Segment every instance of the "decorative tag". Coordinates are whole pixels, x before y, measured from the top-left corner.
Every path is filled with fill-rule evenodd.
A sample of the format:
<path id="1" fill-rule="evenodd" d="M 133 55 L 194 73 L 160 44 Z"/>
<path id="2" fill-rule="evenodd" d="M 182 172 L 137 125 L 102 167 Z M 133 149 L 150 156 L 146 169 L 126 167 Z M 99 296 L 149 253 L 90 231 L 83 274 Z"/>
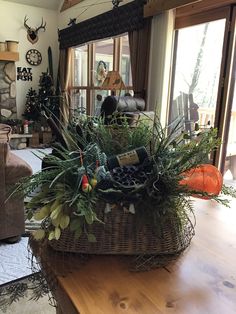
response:
<path id="1" fill-rule="evenodd" d="M 139 163 L 139 157 L 136 151 L 134 150 L 128 152 L 127 153 L 121 154 L 117 156 L 118 162 L 120 166 L 129 165 L 131 165 Z"/>

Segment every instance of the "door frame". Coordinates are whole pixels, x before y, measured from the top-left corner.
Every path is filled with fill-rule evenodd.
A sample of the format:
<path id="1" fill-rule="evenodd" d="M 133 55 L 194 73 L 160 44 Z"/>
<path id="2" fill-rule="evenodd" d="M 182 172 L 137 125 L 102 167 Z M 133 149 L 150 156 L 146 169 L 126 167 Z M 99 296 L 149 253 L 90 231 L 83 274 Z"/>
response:
<path id="1" fill-rule="evenodd" d="M 217 109 L 215 119 L 215 125 L 218 129 L 218 135 L 222 142 L 220 149 L 215 152 L 213 162 L 218 167 L 222 174 L 224 173 L 226 155 L 227 153 L 227 148 L 231 114 L 235 82 L 236 58 L 236 50 L 235 52 L 236 44 L 236 6 L 231 5 L 230 10 L 230 16 L 227 27 L 227 33 L 225 36 L 225 47 L 222 60 L 221 82 L 221 86 L 219 86 L 217 101 Z"/>

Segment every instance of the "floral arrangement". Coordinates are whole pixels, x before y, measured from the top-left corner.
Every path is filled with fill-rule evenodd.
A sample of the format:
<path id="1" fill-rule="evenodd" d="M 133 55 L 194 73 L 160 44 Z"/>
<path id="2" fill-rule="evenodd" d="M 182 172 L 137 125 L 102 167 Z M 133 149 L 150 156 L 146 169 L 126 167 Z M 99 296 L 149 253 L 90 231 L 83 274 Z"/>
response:
<path id="1" fill-rule="evenodd" d="M 40 229 L 34 232 L 34 236 L 38 241 L 46 237 L 50 240 L 58 240 L 64 230 L 69 228 L 76 238 L 80 238 L 81 234 L 86 234 L 89 242 L 96 242 L 96 235 L 90 232 L 89 226 L 104 223 L 100 218 L 96 210 L 96 204 L 104 201 L 105 213 L 111 211 L 116 206 L 139 217 L 139 223 L 146 221 L 151 221 L 154 228 L 158 228 L 160 217 L 164 217 L 168 212 L 175 212 L 181 224 L 181 216 L 192 210 L 192 196 L 204 198 L 210 198 L 227 205 L 228 201 L 218 193 L 235 196 L 235 191 L 231 188 L 222 186 L 222 177 L 218 170 L 210 164 L 209 155 L 219 146 L 220 142 L 217 138 L 217 130 L 212 128 L 205 128 L 200 131 L 197 124 L 194 131 L 189 134 L 183 131 L 183 121 L 181 120 L 165 128 L 156 119 L 151 125 L 145 120 L 138 122 L 137 127 L 130 127 L 127 120 L 120 118 L 107 127 L 102 120 L 93 121 L 89 117 L 75 125 L 71 125 L 68 129 L 62 128 L 63 142 L 55 144 L 52 155 L 47 155 L 43 158 L 44 166 L 43 170 L 20 182 L 14 192 L 22 193 L 32 197 L 27 206 L 29 219 L 33 218 L 42 222 Z M 147 153 L 142 160 L 134 161 L 110 167 L 111 161 L 117 155 L 139 149 Z"/>

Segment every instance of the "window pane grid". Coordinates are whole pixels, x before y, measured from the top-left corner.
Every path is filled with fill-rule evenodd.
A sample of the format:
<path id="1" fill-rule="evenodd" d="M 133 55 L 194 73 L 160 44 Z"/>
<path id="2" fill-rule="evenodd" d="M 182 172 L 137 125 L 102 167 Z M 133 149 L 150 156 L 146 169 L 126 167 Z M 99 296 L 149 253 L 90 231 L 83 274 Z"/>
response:
<path id="1" fill-rule="evenodd" d="M 101 87 L 108 71 L 118 70 L 126 86 L 126 90 L 122 90 L 119 94 L 119 91 L 115 94 L 125 95 L 126 91 L 132 94 L 132 83 L 129 46 L 128 35 L 125 35 L 121 37 L 106 39 L 90 44 L 74 48 L 74 58 L 72 64 L 72 86 L 70 87 L 71 103 L 71 116 L 76 113 L 85 111 L 86 113 L 98 115 L 100 112 L 101 104 L 107 96 L 111 94 L 111 90 L 102 90 Z"/>

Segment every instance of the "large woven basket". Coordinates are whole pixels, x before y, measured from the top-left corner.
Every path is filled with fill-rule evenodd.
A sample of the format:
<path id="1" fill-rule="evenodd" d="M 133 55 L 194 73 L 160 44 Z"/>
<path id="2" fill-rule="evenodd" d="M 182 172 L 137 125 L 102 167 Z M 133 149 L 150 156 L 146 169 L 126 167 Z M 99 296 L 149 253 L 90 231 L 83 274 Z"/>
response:
<path id="1" fill-rule="evenodd" d="M 104 214 L 104 206 L 100 206 L 98 217 L 105 223 L 94 223 L 89 227 L 88 232 L 95 235 L 97 241 L 94 243 L 88 242 L 87 236 L 84 233 L 79 239 L 75 239 L 74 234 L 68 229 L 63 231 L 59 240 L 53 240 L 48 242 L 54 249 L 58 251 L 89 254 L 123 254 L 127 255 L 170 254 L 177 254 L 185 249 L 189 244 L 194 234 L 194 228 L 192 223 L 188 216 L 186 215 L 180 219 L 176 212 L 171 212 L 161 217 L 157 228 L 149 223 L 141 223 L 137 221 L 137 215 L 126 212 L 120 208 L 114 209 L 108 213 Z"/>

